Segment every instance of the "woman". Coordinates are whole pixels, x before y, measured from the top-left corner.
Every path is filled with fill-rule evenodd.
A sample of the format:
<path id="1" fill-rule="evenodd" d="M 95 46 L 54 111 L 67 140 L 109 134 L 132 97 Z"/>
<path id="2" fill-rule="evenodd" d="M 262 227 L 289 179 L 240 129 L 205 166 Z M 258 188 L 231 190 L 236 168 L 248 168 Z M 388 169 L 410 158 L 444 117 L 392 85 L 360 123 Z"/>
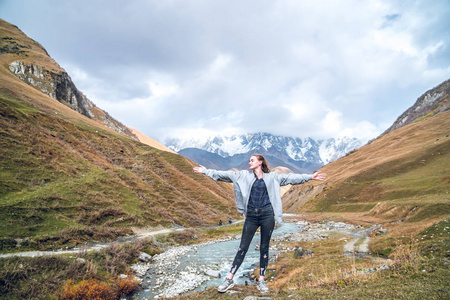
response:
<path id="1" fill-rule="evenodd" d="M 291 184 L 300 184 L 312 179 L 315 180 L 324 180 L 327 175 L 318 171 L 312 175 L 300 174 L 280 174 L 270 173 L 267 161 L 262 155 L 255 154 L 250 157 L 249 166 L 252 172 L 246 171 L 233 172 L 229 171 L 220 171 L 209 169 L 202 167 L 194 167 L 194 172 L 198 173 L 202 173 L 217 181 L 223 181 L 233 183 L 234 192 L 238 211 L 246 216 L 243 228 L 240 246 L 234 260 L 230 271 L 223 283 L 218 288 L 218 292 L 224 292 L 234 286 L 233 277 L 243 261 L 252 239 L 258 227 L 261 227 L 260 256 L 260 275 L 257 284 L 258 289 L 263 293 L 269 292 L 264 280 L 269 258 L 269 244 L 275 224 L 275 218 L 278 222 L 282 222 L 282 207 L 280 191 L 280 186 Z"/>

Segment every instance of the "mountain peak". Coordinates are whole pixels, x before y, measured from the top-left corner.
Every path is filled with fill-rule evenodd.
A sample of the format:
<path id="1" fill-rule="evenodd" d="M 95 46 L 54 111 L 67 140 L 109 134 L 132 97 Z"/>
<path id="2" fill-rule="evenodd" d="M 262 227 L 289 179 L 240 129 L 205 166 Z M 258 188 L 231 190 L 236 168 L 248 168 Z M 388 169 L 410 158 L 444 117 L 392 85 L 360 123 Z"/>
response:
<path id="1" fill-rule="evenodd" d="M 430 115 L 435 115 L 442 112 L 450 109 L 450 103 L 449 99 L 450 95 L 450 79 L 445 81 L 437 86 L 427 91 L 422 95 L 418 98 L 414 105 L 413 105 L 402 114 L 397 119 L 387 130 L 379 136 L 382 136 L 397 129 L 410 124 L 422 118 L 426 117 Z"/>
<path id="2" fill-rule="evenodd" d="M 312 171 L 323 165 L 328 163 L 361 146 L 361 142 L 355 138 L 333 138 L 321 140 L 316 140 L 310 137 L 303 139 L 296 137 L 288 137 L 275 135 L 265 132 L 260 132 L 256 133 L 228 136 L 217 136 L 208 138 L 206 141 L 174 139 L 167 140 L 165 144 L 171 149 L 207 167 L 209 165 L 215 168 L 219 165 L 221 169 L 229 169 L 234 167 L 246 170 L 248 157 L 252 154 L 257 153 L 267 156 L 273 167 L 278 166 L 290 168 L 296 172 Z M 218 157 L 208 156 L 205 152 L 218 155 Z M 195 149 L 203 151 L 201 156 Z M 206 155 L 209 159 L 201 160 Z M 214 163 L 210 162 L 214 159 Z"/>

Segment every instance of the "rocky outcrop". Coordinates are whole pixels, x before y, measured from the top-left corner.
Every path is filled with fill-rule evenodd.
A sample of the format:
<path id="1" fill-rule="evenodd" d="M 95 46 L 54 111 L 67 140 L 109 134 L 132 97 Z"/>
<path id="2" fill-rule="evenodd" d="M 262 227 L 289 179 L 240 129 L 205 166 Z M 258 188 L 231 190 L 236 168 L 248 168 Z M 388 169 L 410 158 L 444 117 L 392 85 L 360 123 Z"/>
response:
<path id="1" fill-rule="evenodd" d="M 113 118 L 106 112 L 99 108 L 82 93 L 78 90 L 68 74 L 64 71 L 50 71 L 41 66 L 21 61 L 13 61 L 9 66 L 10 71 L 23 81 L 56 100 L 67 105 L 76 111 L 90 118 L 98 120 L 105 124 L 105 126 L 110 128 L 118 132 L 137 139 L 130 129 Z"/>
<path id="2" fill-rule="evenodd" d="M 9 64 L 9 68 L 15 75 L 23 81 L 31 85 L 52 98 L 69 105 L 73 109 L 81 113 L 86 116 L 93 118 L 94 116 L 93 112 L 92 112 L 95 105 L 80 92 L 79 92 L 66 72 L 53 73 L 45 69 L 41 66 L 31 64 L 27 64 L 21 61 L 15 61 Z"/>
<path id="3" fill-rule="evenodd" d="M 447 80 L 436 87 L 427 91 L 421 96 L 417 100 L 415 104 L 408 109 L 401 115 L 397 119 L 387 130 L 379 136 L 382 136 L 399 128 L 407 125 L 417 121 L 429 115 L 434 115 L 439 113 L 450 109 L 450 103 L 449 99 L 450 93 L 450 80 Z"/>

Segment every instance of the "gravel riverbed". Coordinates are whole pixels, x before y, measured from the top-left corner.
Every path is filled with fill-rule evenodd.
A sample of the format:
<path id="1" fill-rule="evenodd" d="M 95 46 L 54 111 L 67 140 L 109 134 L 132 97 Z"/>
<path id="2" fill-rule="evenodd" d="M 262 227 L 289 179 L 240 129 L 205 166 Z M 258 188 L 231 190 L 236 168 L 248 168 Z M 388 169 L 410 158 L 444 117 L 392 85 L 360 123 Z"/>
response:
<path id="1" fill-rule="evenodd" d="M 211 263 L 207 261 L 199 262 L 197 250 L 209 245 L 239 239 L 240 235 L 226 239 L 216 240 L 204 243 L 186 246 L 173 247 L 162 253 L 153 257 L 151 262 L 147 263 L 138 263 L 132 266 L 137 276 L 141 277 L 141 285 L 143 292 L 139 293 L 135 299 L 155 299 L 161 297 L 173 297 L 193 290 L 204 284 L 207 281 L 213 280 L 217 281 L 220 274 L 224 275 L 224 269 L 233 257 L 229 257 L 227 262 Z M 360 228 L 353 225 L 340 222 L 310 223 L 303 221 L 295 223 L 297 230 L 283 234 L 278 235 L 273 237 L 270 250 L 271 258 L 271 262 L 275 261 L 280 253 L 293 250 L 284 247 L 282 242 L 310 241 L 328 238 L 328 234 L 333 231 L 338 231 L 342 233 L 349 233 Z"/>
<path id="2" fill-rule="evenodd" d="M 204 282 L 212 278 L 204 273 L 214 274 L 210 268 L 204 265 L 186 265 L 181 271 L 179 267 L 182 258 L 188 257 L 198 249 L 216 243 L 218 243 L 240 238 L 240 235 L 237 236 L 193 245 L 173 247 L 162 253 L 153 257 L 152 262 L 148 263 L 140 262 L 132 266 L 137 276 L 141 278 L 141 285 L 145 292 L 149 293 L 148 297 L 139 297 L 139 299 L 155 299 L 161 297 L 172 297 L 193 290 Z"/>

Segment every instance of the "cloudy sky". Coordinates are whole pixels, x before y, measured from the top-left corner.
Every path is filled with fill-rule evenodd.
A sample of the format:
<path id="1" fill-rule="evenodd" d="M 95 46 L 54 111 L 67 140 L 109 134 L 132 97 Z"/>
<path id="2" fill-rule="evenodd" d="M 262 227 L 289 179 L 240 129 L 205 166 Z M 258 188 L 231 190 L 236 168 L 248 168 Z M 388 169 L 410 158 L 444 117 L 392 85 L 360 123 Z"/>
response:
<path id="1" fill-rule="evenodd" d="M 0 18 L 16 25 L 29 36 L 43 45 L 49 53 L 69 74 L 79 89 L 95 103 L 120 121 L 160 141 L 170 137 L 192 137 L 221 134 L 228 135 L 263 131 L 286 136 L 322 138 L 348 136 L 367 141 L 383 131 L 425 91 L 450 78 L 450 1 L 336 0 L 313 1 L 291 0 L 128 0 L 76 0 L 70 1 L 48 0 L 0 0 Z"/>

